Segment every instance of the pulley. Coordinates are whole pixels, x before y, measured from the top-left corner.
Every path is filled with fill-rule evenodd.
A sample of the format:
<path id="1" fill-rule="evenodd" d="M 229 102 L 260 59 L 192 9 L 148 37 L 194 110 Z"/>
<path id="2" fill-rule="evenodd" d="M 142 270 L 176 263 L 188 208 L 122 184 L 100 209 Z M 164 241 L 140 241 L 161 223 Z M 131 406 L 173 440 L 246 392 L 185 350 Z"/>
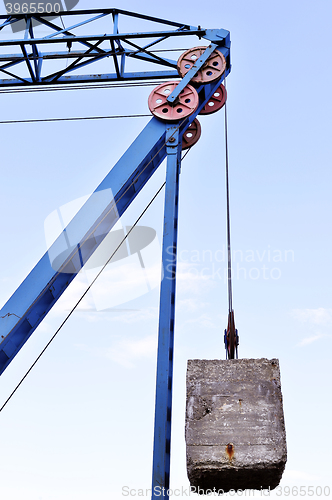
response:
<path id="1" fill-rule="evenodd" d="M 187 149 L 191 147 L 198 142 L 199 139 L 201 135 L 201 127 L 200 123 L 197 118 L 190 124 L 190 125 L 184 133 L 182 139 L 182 148 L 183 150 Z"/>
<path id="2" fill-rule="evenodd" d="M 167 98 L 173 91 L 179 83 L 178 81 L 162 83 L 154 89 L 149 96 L 148 103 L 149 108 L 152 114 L 158 118 L 165 121 L 177 121 L 187 117 L 197 110 L 199 102 L 199 97 L 195 89 L 191 85 L 187 85 L 181 92 L 175 105 L 168 103 Z"/>
<path id="3" fill-rule="evenodd" d="M 193 83 L 205 83 L 212 82 L 220 78 L 226 69 L 226 62 L 225 58 L 221 52 L 217 50 L 215 50 L 191 80 Z M 205 51 L 207 47 L 194 47 L 184 52 L 178 60 L 177 67 L 179 75 L 183 78 L 185 75 L 192 67 Z"/>
<path id="4" fill-rule="evenodd" d="M 228 316 L 228 324 L 227 328 L 224 333 L 224 340 L 226 351 L 226 359 L 234 359 L 238 357 L 238 352 L 239 338 L 237 329 L 235 328 L 234 313 L 233 309 Z"/>
<path id="5" fill-rule="evenodd" d="M 214 113 L 220 110 L 225 104 L 227 97 L 227 93 L 225 87 L 221 84 L 218 88 L 214 93 L 210 99 L 201 110 L 199 113 L 201 115 L 206 115 Z"/>

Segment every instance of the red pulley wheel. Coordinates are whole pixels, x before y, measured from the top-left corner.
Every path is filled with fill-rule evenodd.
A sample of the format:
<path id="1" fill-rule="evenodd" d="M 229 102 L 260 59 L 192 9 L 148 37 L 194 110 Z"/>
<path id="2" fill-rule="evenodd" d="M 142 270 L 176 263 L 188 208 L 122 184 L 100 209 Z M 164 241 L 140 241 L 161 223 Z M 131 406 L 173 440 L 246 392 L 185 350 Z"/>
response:
<path id="1" fill-rule="evenodd" d="M 179 82 L 167 82 L 156 87 L 151 93 L 148 100 L 148 105 L 152 114 L 158 118 L 165 121 L 178 121 L 192 114 L 197 109 L 199 102 L 199 98 L 197 92 L 191 85 L 187 85 L 179 95 L 177 103 L 173 106 L 168 103 L 167 98 L 173 91 Z"/>
<path id="2" fill-rule="evenodd" d="M 190 125 L 184 133 L 182 139 L 182 148 L 183 150 L 187 149 L 191 147 L 198 142 L 199 139 L 201 135 L 201 127 L 200 123 L 197 118 L 190 124 Z"/>
<path id="3" fill-rule="evenodd" d="M 227 97 L 227 95 L 226 88 L 221 84 L 211 97 L 209 100 L 199 113 L 201 115 L 206 115 L 214 113 L 220 110 L 225 104 Z"/>
<path id="4" fill-rule="evenodd" d="M 226 62 L 225 58 L 221 52 L 217 50 L 215 50 L 191 80 L 192 82 L 199 83 L 206 83 L 214 81 L 220 78 L 226 69 Z M 207 47 L 196 47 L 188 50 L 182 54 L 178 60 L 177 66 L 178 72 L 182 78 L 186 74 L 205 51 Z"/>

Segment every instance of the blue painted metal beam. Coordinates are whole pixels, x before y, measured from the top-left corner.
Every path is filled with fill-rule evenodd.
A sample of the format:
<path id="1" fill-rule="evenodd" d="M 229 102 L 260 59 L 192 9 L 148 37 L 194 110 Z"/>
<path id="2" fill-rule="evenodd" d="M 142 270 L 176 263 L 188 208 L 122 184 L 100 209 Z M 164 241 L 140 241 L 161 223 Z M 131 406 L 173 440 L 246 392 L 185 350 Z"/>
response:
<path id="1" fill-rule="evenodd" d="M 162 497 L 168 500 L 168 494 L 162 494 L 169 489 L 170 465 L 171 430 L 172 396 L 173 366 L 174 338 L 175 306 L 177 230 L 178 226 L 179 180 L 181 161 L 181 144 L 178 123 L 167 127 L 166 137 L 167 145 L 167 160 L 165 200 L 162 256 L 163 276 L 161 284 L 160 299 L 157 368 L 155 414 L 153 461 L 152 488 L 152 500 Z"/>
<path id="2" fill-rule="evenodd" d="M 54 23 L 52 26 L 56 28 L 56 32 L 45 37 L 43 39 L 48 40 L 57 36 L 61 34 L 62 35 L 66 35 L 70 34 L 70 30 L 71 31 L 86 24 L 90 23 L 96 20 L 103 18 L 107 14 L 103 13 L 83 21 L 79 23 L 75 23 L 75 24 L 63 29 L 61 28 L 55 27 Z M 33 18 L 38 19 L 37 17 L 33 16 Z M 39 21 L 41 18 L 41 16 L 39 16 Z M 43 24 L 45 21 L 45 19 L 43 19 Z"/>
<path id="3" fill-rule="evenodd" d="M 135 58 L 143 60 L 168 67 L 176 68 L 178 63 L 174 60 L 168 59 L 156 56 L 155 54 L 149 53 L 143 48 L 139 48 L 136 50 L 132 50 L 124 49 L 120 51 L 114 48 L 114 41 L 111 40 L 112 49 L 106 50 L 104 49 L 100 52 L 95 52 L 97 45 L 87 50 L 77 50 L 70 52 L 66 51 L 50 52 L 43 52 L 42 56 L 38 52 L 35 45 L 32 48 L 32 53 L 28 54 L 26 57 L 21 54 L 17 53 L 13 54 L 7 54 L 6 56 L 0 57 L 0 61 L 10 61 L 5 64 L 6 65 L 0 66 L 0 70 L 6 68 L 25 62 L 27 57 L 30 61 L 35 61 L 41 58 L 41 57 L 45 60 L 73 59 L 77 58 L 82 59 L 84 58 L 91 59 L 91 63 L 106 57 L 118 57 L 123 55 L 127 58 Z M 133 44 L 132 45 L 137 47 L 137 45 Z M 101 43 L 100 41 L 96 43 Z"/>
<path id="4" fill-rule="evenodd" d="M 89 83 L 117 81 L 134 81 L 147 80 L 170 79 L 179 78 L 177 71 L 143 71 L 141 72 L 126 72 L 121 74 L 121 79 L 118 78 L 116 73 L 106 74 L 73 75 L 64 75 L 59 78 L 55 78 L 54 75 L 44 78 L 37 86 L 53 84 L 66 84 Z M 11 79 L 0 79 L 0 87 L 5 87 L 34 86 L 37 84 L 30 78 L 22 78 L 5 70 L 2 72 L 14 77 Z"/>
<path id="5" fill-rule="evenodd" d="M 95 15 L 99 13 L 115 16 L 120 14 L 126 16 L 158 23 L 160 23 L 184 29 L 188 29 L 192 28 L 190 25 L 155 17 L 124 10 L 115 8 L 100 8 L 98 9 L 90 9 L 80 10 L 80 9 L 61 12 L 61 16 L 66 19 L 71 16 L 90 15 Z M 11 16 L 7 15 L 0 15 L 0 21 L 2 20 L 7 21 L 9 17 L 14 17 L 18 19 L 24 19 L 27 14 L 14 14 Z M 38 16 L 41 17 L 54 17 L 54 13 L 49 14 L 47 13 L 43 13 Z M 1 24 L 0 27 L 1 30 Z"/>
<path id="6" fill-rule="evenodd" d="M 124 41 L 133 39 L 171 37 L 182 37 L 190 35 L 191 36 L 196 35 L 201 37 L 206 34 L 206 31 L 201 29 L 196 29 L 189 31 L 160 31 L 138 32 L 110 34 L 71 35 L 54 38 L 43 37 L 45 38 L 23 39 L 0 40 L 0 46 L 12 46 L 19 45 L 24 41 L 26 45 L 45 45 L 72 42 L 80 42 L 85 44 L 101 40 L 107 41 L 114 40 L 120 40 Z M 54 28 L 56 26 L 51 23 L 46 23 L 44 19 L 43 25 L 44 24 Z M 56 34 L 57 36 L 64 30 L 60 29 Z"/>

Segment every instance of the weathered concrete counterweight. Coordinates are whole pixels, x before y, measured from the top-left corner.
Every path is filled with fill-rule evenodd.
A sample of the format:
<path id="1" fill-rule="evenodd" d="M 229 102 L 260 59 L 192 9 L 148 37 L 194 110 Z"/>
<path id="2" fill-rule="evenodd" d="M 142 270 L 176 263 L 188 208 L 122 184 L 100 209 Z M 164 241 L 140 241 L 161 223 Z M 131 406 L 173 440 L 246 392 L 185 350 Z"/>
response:
<path id="1" fill-rule="evenodd" d="M 204 491 L 214 488 L 225 491 L 234 490 L 275 488 L 279 483 L 287 460 L 286 439 L 280 380 L 279 363 L 277 359 L 268 360 L 264 359 L 214 360 L 189 360 L 187 372 L 186 442 L 187 448 L 187 472 L 191 485 Z"/>

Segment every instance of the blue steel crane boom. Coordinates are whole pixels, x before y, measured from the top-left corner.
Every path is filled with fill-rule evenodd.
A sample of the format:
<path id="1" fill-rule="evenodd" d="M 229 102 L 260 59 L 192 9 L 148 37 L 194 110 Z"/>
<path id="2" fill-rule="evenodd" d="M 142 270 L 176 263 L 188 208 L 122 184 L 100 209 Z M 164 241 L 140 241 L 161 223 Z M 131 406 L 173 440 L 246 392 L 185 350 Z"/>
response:
<path id="1" fill-rule="evenodd" d="M 209 46 L 196 51 L 191 64 L 187 64 L 180 80 L 168 88 L 160 109 L 151 109 L 154 116 L 121 158 L 110 171 L 91 196 L 3 307 L 0 312 L 0 374 L 4 371 L 109 232 L 165 158 L 167 163 L 162 259 L 164 275 L 161 283 L 156 392 L 153 467 L 153 498 L 161 497 L 155 487 L 165 488 L 163 496 L 168 499 L 170 462 L 173 353 L 178 202 L 182 138 L 199 113 L 203 111 L 230 71 L 230 35 L 226 30 L 207 30 L 147 16 L 115 9 L 62 12 L 63 18 L 75 19 L 69 28 L 61 28 L 49 20 L 50 15 L 24 14 L 0 16 L 0 31 L 8 25 L 24 21 L 26 28 L 21 39 L 0 40 L 0 47 L 14 46 L 21 49 L 21 54 L 2 54 L 0 72 L 11 77 L 0 81 L 1 87 L 43 85 L 84 82 L 179 78 L 176 62 L 159 56 L 152 52 L 152 47 L 175 36 L 194 35 L 205 38 L 211 42 Z M 141 33 L 119 33 L 119 15 L 171 26 L 173 30 L 153 31 Z M 113 20 L 112 35 L 76 35 L 74 29 L 108 16 Z M 197 83 L 194 90 L 188 83 L 193 83 L 213 55 L 224 58 L 225 66 L 217 78 Z M 112 59 L 115 73 L 93 75 L 71 74 L 87 65 L 107 57 Z M 162 71 L 126 72 L 126 63 L 129 57 L 160 65 L 166 68 Z M 51 73 L 43 73 L 43 60 L 63 59 L 69 55 L 74 61 L 67 67 Z M 51 34 L 43 38 L 35 38 L 35 26 L 38 21 L 51 29 Z M 187 111 L 185 101 L 180 96 L 189 89 L 190 97 L 196 96 L 197 102 L 194 109 Z M 65 44 L 74 50 L 61 52 L 49 51 L 53 44 Z M 25 67 L 27 75 L 23 77 L 8 70 L 19 65 Z M 162 113 L 170 113 L 179 112 L 175 119 L 163 119 Z M 137 44 L 150 38 L 151 42 L 142 46 Z M 101 47 L 105 42 L 109 43 L 112 48 Z M 52 261 L 49 256 L 56 255 L 60 257 Z M 170 260 L 171 247 L 171 266 L 164 265 Z"/>

